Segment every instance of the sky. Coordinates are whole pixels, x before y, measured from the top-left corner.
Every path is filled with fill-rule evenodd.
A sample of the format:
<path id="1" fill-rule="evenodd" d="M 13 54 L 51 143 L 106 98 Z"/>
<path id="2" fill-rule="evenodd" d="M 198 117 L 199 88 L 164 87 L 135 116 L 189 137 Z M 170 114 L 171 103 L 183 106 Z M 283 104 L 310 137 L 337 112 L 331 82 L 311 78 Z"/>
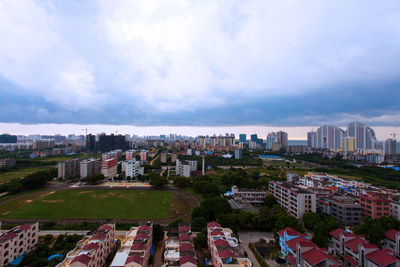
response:
<path id="1" fill-rule="evenodd" d="M 358 121 L 383 130 L 386 139 L 400 124 L 400 0 L 328 0 L 290 1 L 274 0 L 224 1 L 208 0 L 197 1 L 159 0 L 56 0 L 0 0 L 0 123 L 0 132 L 16 132 L 15 124 L 33 129 L 35 125 L 54 132 L 66 125 L 75 125 L 76 132 L 83 125 L 110 125 L 114 127 L 164 128 L 203 127 L 252 127 L 253 131 L 276 127 L 281 129 L 308 128 L 328 124 L 344 127 L 351 121 Z"/>

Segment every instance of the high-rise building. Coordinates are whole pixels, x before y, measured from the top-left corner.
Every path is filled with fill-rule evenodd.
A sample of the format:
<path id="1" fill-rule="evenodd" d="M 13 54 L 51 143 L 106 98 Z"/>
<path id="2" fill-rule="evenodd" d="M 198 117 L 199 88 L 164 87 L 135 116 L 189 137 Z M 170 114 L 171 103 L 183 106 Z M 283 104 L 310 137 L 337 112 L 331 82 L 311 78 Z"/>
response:
<path id="1" fill-rule="evenodd" d="M 288 147 L 288 133 L 283 131 L 278 131 L 276 134 L 278 139 L 278 143 L 280 143 L 283 149 L 284 148 Z"/>
<path id="2" fill-rule="evenodd" d="M 274 132 L 272 132 L 268 134 L 266 140 L 266 147 L 268 150 L 272 150 L 273 148 L 273 144 L 278 142 L 278 138 L 276 133 Z"/>
<path id="3" fill-rule="evenodd" d="M 235 159 L 241 159 L 242 157 L 242 150 L 238 149 L 236 149 L 235 152 Z"/>
<path id="4" fill-rule="evenodd" d="M 199 136 L 199 144 L 203 149 L 206 148 L 207 141 L 205 136 Z"/>
<path id="5" fill-rule="evenodd" d="M 240 143 L 244 143 L 247 142 L 247 138 L 246 134 L 239 134 L 239 141 Z"/>
<path id="6" fill-rule="evenodd" d="M 330 149 L 334 148 L 335 149 L 342 148 L 343 146 L 342 142 L 344 135 L 345 137 L 345 132 L 341 129 L 335 126 L 325 125 L 320 127 L 319 127 L 316 132 L 309 132 L 308 135 L 308 139 L 309 137 L 308 143 L 310 143 L 312 147 L 326 149 Z"/>
<path id="7" fill-rule="evenodd" d="M 197 161 L 182 161 L 178 159 L 176 161 L 176 174 L 177 176 L 181 176 L 190 177 L 192 172 L 197 170 Z"/>
<path id="8" fill-rule="evenodd" d="M 362 150 L 371 149 L 375 149 L 375 144 L 377 141 L 376 137 L 375 132 L 372 128 L 368 127 L 368 126 L 358 122 L 353 122 L 348 125 L 348 127 L 346 133 L 347 137 L 354 137 L 355 139 L 355 148 L 358 149 L 364 149 Z"/>
<path id="9" fill-rule="evenodd" d="M 101 160 L 99 159 L 89 158 L 91 159 L 87 159 L 80 161 L 80 178 L 84 178 L 88 176 L 99 174 L 101 170 Z"/>
<path id="10" fill-rule="evenodd" d="M 117 135 L 111 134 L 112 135 L 101 134 L 103 135 L 99 135 L 98 150 L 102 152 L 105 152 L 118 149 L 125 150 L 126 150 L 128 146 L 128 142 L 125 140 L 125 136 L 121 135 Z"/>
<path id="11" fill-rule="evenodd" d="M 355 150 L 355 138 L 353 137 L 343 137 L 342 141 L 343 149 L 342 147 L 343 152 L 354 152 Z"/>
<path id="12" fill-rule="evenodd" d="M 210 143 L 211 147 L 215 147 L 217 144 L 217 137 L 213 136 L 211 137 L 210 138 Z"/>
<path id="13" fill-rule="evenodd" d="M 139 175 L 144 175 L 144 168 L 142 167 L 140 167 L 140 162 L 135 160 L 131 160 L 131 161 L 126 162 L 126 167 L 125 171 L 126 173 L 126 177 L 130 177 L 133 178 L 138 176 Z"/>
<path id="14" fill-rule="evenodd" d="M 160 154 L 160 159 L 161 163 L 167 163 L 168 157 L 168 152 L 166 151 L 162 151 Z"/>
<path id="15" fill-rule="evenodd" d="M 147 150 L 141 150 L 140 155 L 140 160 L 143 161 L 147 161 L 149 157 L 149 151 Z"/>
<path id="16" fill-rule="evenodd" d="M 126 160 L 128 161 L 134 159 L 136 159 L 136 150 L 132 150 L 134 149 L 126 151 Z"/>
<path id="17" fill-rule="evenodd" d="M 0 143 L 17 143 L 17 136 L 13 135 L 6 134 L 2 134 L 1 136 L 0 134 Z"/>
<path id="18" fill-rule="evenodd" d="M 396 154 L 397 147 L 396 140 L 391 138 L 390 138 L 386 140 L 384 144 L 384 149 L 385 155 L 392 155 Z"/>
<path id="19" fill-rule="evenodd" d="M 92 152 L 96 151 L 96 136 L 91 134 L 90 134 L 86 136 L 86 149 L 88 152 Z"/>

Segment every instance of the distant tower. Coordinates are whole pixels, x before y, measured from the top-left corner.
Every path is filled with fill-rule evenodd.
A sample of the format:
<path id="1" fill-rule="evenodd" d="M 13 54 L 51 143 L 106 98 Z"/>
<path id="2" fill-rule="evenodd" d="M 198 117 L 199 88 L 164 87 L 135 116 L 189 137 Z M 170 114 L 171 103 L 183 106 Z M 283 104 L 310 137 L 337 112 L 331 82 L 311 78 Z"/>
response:
<path id="1" fill-rule="evenodd" d="M 205 175 L 205 157 L 203 154 L 202 159 L 202 175 Z"/>

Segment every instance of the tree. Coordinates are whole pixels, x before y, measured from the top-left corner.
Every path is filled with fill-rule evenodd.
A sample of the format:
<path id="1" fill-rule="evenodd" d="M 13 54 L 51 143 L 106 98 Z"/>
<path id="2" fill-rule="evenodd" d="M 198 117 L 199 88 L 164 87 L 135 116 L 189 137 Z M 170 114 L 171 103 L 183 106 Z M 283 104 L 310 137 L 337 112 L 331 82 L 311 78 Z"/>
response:
<path id="1" fill-rule="evenodd" d="M 196 218 L 192 219 L 191 223 L 191 227 L 192 231 L 199 231 L 206 226 L 207 222 L 204 218 L 205 217 L 194 217 Z"/>
<path id="2" fill-rule="evenodd" d="M 158 187 L 162 187 L 168 184 L 168 181 L 166 177 L 164 177 L 157 175 L 159 176 L 152 177 L 150 181 L 150 185 Z"/>
<path id="3" fill-rule="evenodd" d="M 190 180 L 188 178 L 180 176 L 179 176 L 175 178 L 173 182 L 174 186 L 176 186 L 180 188 L 185 188 L 189 186 L 190 186 Z"/>
<path id="4" fill-rule="evenodd" d="M 305 226 L 305 227 L 311 230 L 321 221 L 321 217 L 319 213 L 311 212 L 309 212 L 304 214 L 302 220 L 303 218 L 303 222 Z"/>
<path id="5" fill-rule="evenodd" d="M 164 231 L 161 225 L 159 224 L 154 224 L 153 227 L 153 242 L 156 243 L 162 240 L 163 240 L 164 236 Z"/>
<path id="6" fill-rule="evenodd" d="M 208 239 L 207 238 L 207 233 L 206 235 L 203 231 L 199 233 L 198 233 L 196 237 L 195 237 L 193 241 L 194 241 L 194 246 L 195 244 L 196 249 L 203 248 L 207 248 L 208 242 L 207 244 Z"/>

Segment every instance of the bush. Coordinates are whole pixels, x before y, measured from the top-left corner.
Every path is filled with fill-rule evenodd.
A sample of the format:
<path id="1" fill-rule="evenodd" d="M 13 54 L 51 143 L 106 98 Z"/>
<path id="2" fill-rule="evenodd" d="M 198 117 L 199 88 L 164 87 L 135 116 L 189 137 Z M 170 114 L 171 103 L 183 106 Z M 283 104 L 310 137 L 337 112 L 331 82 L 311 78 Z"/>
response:
<path id="1" fill-rule="evenodd" d="M 260 265 L 262 267 L 269 267 L 269 266 L 255 248 L 252 243 L 249 243 L 249 247 L 250 249 L 253 253 L 256 259 Z"/>

